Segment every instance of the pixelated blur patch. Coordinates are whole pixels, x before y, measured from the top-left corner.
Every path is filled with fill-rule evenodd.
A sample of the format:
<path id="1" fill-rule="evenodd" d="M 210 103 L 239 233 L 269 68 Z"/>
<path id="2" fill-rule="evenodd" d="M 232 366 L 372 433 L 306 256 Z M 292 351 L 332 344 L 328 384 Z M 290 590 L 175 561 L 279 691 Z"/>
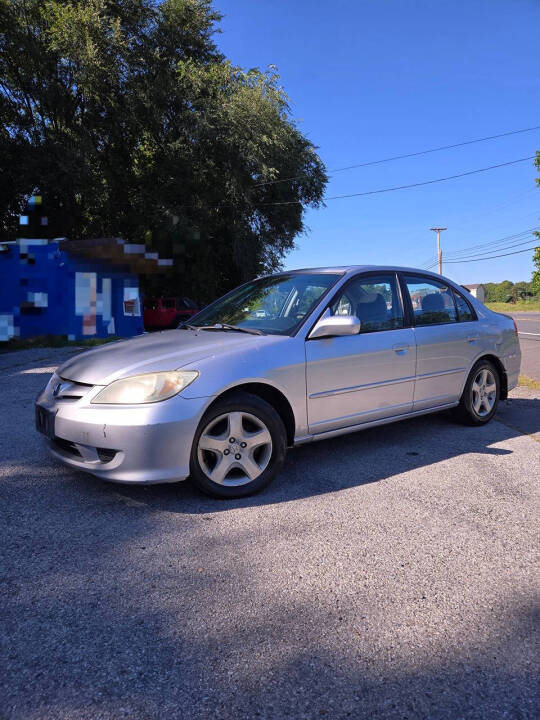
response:
<path id="1" fill-rule="evenodd" d="M 141 314 L 140 308 L 139 291 L 138 286 L 133 286 L 132 281 L 126 280 L 124 286 L 124 295 L 123 299 L 124 309 L 124 315 L 129 316 L 140 316 Z"/>
<path id="2" fill-rule="evenodd" d="M 32 207 L 33 206 L 37 206 L 42 204 L 42 196 L 38 195 L 36 195 L 31 197 L 28 204 Z"/>
<path id="3" fill-rule="evenodd" d="M 77 272 L 75 276 L 75 314 L 83 317 L 83 335 L 94 335 L 96 331 L 97 293 L 97 274 L 92 272 L 81 273 Z"/>
<path id="4" fill-rule="evenodd" d="M 110 322 L 112 315 L 112 282 L 110 278 L 103 278 L 102 281 L 101 306 L 101 312 L 102 318 L 104 322 Z"/>
<path id="5" fill-rule="evenodd" d="M 11 314 L 0 314 L 0 341 L 8 341 L 16 335 L 16 330 L 14 322 L 14 316 Z"/>
<path id="6" fill-rule="evenodd" d="M 48 293 L 42 292 L 27 292 L 27 301 L 33 304 L 35 307 L 44 308 L 48 307 Z"/>
<path id="7" fill-rule="evenodd" d="M 75 275 L 75 311 L 76 315 L 81 316 L 91 314 L 92 294 L 95 299 L 96 284 L 97 280 L 96 273 L 88 272 L 77 272 Z"/>
<path id="8" fill-rule="evenodd" d="M 27 215 L 21 215 L 19 219 L 19 225 L 24 226 L 30 225 L 29 224 L 29 216 Z"/>

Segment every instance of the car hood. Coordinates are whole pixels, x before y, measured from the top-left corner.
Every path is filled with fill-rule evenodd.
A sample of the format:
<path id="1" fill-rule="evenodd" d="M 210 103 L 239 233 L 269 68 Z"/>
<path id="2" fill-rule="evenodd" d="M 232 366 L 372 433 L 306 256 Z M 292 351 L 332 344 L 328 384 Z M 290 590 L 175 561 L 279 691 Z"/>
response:
<path id="1" fill-rule="evenodd" d="M 280 339 L 280 336 L 260 336 L 231 331 L 195 331 L 187 330 L 173 330 L 141 335 L 131 339 L 110 343 L 80 354 L 68 360 L 57 369 L 57 374 L 64 379 L 92 385 L 105 385 L 117 379 L 139 374 L 177 369 L 189 365 L 206 357 L 222 355 L 243 348 L 256 347 L 274 339 Z"/>

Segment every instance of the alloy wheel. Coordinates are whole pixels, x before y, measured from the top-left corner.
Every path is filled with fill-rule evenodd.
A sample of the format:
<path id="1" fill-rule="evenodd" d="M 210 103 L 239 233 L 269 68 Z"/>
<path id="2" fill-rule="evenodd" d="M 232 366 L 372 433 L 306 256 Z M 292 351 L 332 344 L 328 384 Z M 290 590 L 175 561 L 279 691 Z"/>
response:
<path id="1" fill-rule="evenodd" d="M 200 468 L 211 481 L 221 485 L 233 487 L 247 484 L 253 481 L 263 473 L 270 461 L 272 454 L 272 439 L 270 431 L 261 419 L 250 413 L 238 411 L 234 411 L 219 416 L 210 421 L 199 437 L 197 448 L 197 455 Z"/>
<path id="2" fill-rule="evenodd" d="M 484 367 L 476 375 L 471 386 L 472 404 L 474 411 L 479 417 L 485 417 L 490 414 L 496 402 L 497 394 L 497 387 L 495 377 L 491 370 Z"/>

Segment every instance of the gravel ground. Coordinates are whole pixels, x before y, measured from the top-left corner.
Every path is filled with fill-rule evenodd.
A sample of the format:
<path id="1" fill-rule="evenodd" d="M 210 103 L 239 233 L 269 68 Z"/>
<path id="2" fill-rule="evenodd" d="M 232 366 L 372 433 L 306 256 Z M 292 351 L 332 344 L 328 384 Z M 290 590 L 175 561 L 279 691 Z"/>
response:
<path id="1" fill-rule="evenodd" d="M 199 496 L 188 484 L 134 488 L 109 484 L 52 462 L 33 429 L 33 399 L 52 368 L 66 356 L 66 350 L 41 349 L 0 356 L 2 411 L 0 419 L 1 609 L 0 717 L 4 719 L 180 719 L 447 718 L 539 718 L 540 712 L 538 677 L 538 480 L 540 464 L 540 393 L 519 387 L 487 428 L 457 426 L 445 415 L 426 417 L 291 450 L 284 472 L 263 495 L 228 503 Z"/>

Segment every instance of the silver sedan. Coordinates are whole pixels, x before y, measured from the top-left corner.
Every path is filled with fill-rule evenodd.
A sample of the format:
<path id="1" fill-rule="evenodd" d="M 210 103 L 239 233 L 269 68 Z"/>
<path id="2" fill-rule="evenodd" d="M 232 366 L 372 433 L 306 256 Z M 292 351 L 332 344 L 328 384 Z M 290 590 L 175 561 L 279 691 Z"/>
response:
<path id="1" fill-rule="evenodd" d="M 108 480 L 127 483 L 175 482 L 189 477 L 203 492 L 226 498 L 244 496 L 262 489 L 280 470 L 288 447 L 453 407 L 458 418 L 472 425 L 486 424 L 495 414 L 498 402 L 517 384 L 521 357 L 516 328 L 511 318 L 490 311 L 456 283 L 435 274 L 409 268 L 357 266 L 290 271 L 253 280 L 223 296 L 177 329 L 108 344 L 70 359 L 57 370 L 36 401 L 36 428 L 47 437 L 53 455 L 64 462 Z"/>

